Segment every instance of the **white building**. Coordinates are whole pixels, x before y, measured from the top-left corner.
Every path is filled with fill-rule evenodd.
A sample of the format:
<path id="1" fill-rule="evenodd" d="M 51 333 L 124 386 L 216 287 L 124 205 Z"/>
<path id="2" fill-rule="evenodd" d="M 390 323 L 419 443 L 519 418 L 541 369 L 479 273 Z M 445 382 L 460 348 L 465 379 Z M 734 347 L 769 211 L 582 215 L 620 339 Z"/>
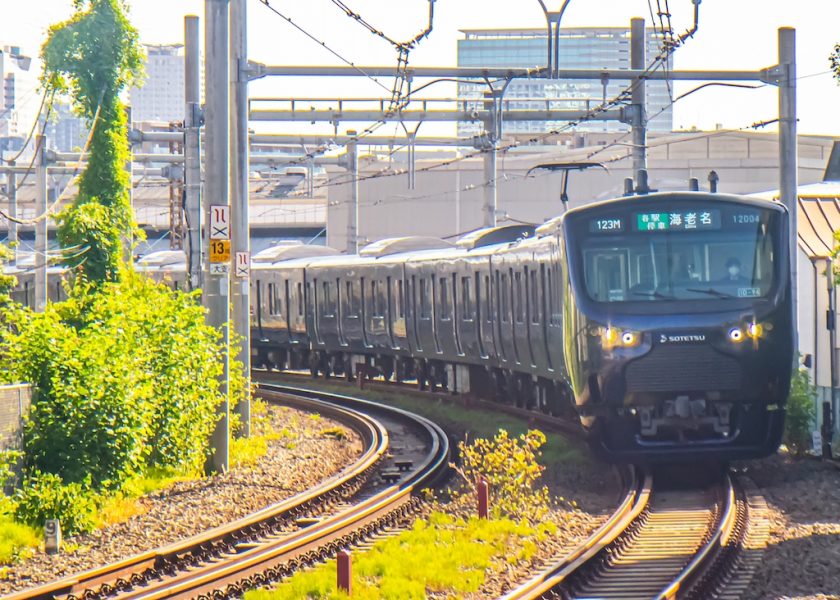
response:
<path id="1" fill-rule="evenodd" d="M 185 109 L 184 91 L 185 79 L 185 62 L 182 44 L 164 44 L 158 45 L 146 44 L 147 57 L 145 67 L 146 77 L 141 87 L 132 87 L 130 91 L 131 118 L 133 122 L 151 121 L 164 122 L 183 121 Z"/>
<path id="2" fill-rule="evenodd" d="M 32 126 L 38 110 L 38 88 L 37 74 L 31 71 L 31 57 L 21 54 L 21 49 L 16 46 L 3 46 L 0 50 L 0 81 L 2 81 L 2 94 L 0 94 L 0 138 L 17 137 L 25 137 Z M 3 147 L 9 147 L 7 142 Z"/>

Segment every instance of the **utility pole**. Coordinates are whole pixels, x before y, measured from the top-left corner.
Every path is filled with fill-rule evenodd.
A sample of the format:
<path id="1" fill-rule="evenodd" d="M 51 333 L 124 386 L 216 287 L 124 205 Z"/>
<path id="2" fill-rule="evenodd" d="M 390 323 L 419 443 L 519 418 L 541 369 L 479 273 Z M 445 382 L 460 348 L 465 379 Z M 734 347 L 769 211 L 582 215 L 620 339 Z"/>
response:
<path id="1" fill-rule="evenodd" d="M 193 15 L 187 15 L 184 22 L 185 38 L 185 116 L 184 139 L 185 181 L 184 186 L 185 204 L 184 208 L 187 218 L 187 230 L 186 249 L 189 280 L 191 289 L 195 289 L 203 286 L 201 251 L 202 216 L 201 205 L 201 185 L 200 106 L 201 98 L 199 18 Z"/>
<path id="2" fill-rule="evenodd" d="M 7 172 L 7 194 L 9 201 L 9 213 L 12 219 L 17 219 L 17 181 L 16 174 L 11 170 Z M 9 228 L 8 237 L 9 245 L 12 250 L 12 264 L 17 265 L 18 245 L 18 225 L 14 220 L 9 220 Z M 15 161 L 9 161 L 9 167 L 15 167 Z"/>
<path id="3" fill-rule="evenodd" d="M 36 216 L 40 217 L 35 224 L 35 310 L 42 313 L 45 309 L 48 301 L 47 287 L 48 283 L 47 278 L 48 223 L 47 213 L 48 199 L 48 178 L 47 174 L 46 135 L 36 135 L 36 162 L 35 166 L 36 176 Z"/>
<path id="4" fill-rule="evenodd" d="M 359 237 L 358 233 L 359 211 L 359 180 L 358 145 L 355 137 L 357 132 L 349 129 L 346 134 L 353 137 L 346 145 L 347 149 L 345 157 L 347 161 L 347 167 L 350 173 L 350 202 L 348 208 L 347 234 L 346 251 L 347 254 L 354 254 L 358 252 L 358 243 Z"/>
<path id="5" fill-rule="evenodd" d="M 834 424 L 836 419 L 837 401 L 836 386 L 837 388 L 836 375 L 836 294 L 835 284 L 833 280 L 833 258 L 825 258 L 825 272 L 828 296 L 828 308 L 826 312 L 826 326 L 829 332 L 830 384 L 831 395 L 830 402 L 824 400 L 822 408 L 822 457 L 832 459 L 832 447 Z"/>
<path id="6" fill-rule="evenodd" d="M 219 418 L 211 439 L 213 471 L 225 472 L 229 465 L 229 302 L 230 239 L 229 196 L 229 127 L 230 123 L 229 96 L 229 0 L 205 0 L 205 18 L 206 146 L 204 202 L 206 250 L 209 259 L 204 281 L 203 295 L 207 324 L 222 333 L 224 346 L 222 354 L 223 370 L 220 391 L 224 397 L 218 408 Z"/>
<path id="7" fill-rule="evenodd" d="M 497 184 L 496 186 L 497 172 L 498 113 L 499 109 L 496 91 L 484 92 L 484 109 L 489 112 L 489 118 L 485 123 L 486 143 L 483 154 L 485 183 L 484 190 L 483 227 L 495 227 L 498 205 Z"/>
<path id="8" fill-rule="evenodd" d="M 631 98 L 632 113 L 631 122 L 633 147 L 632 151 L 633 171 L 635 176 L 640 170 L 647 168 L 646 155 L 646 121 L 645 98 L 646 86 L 644 78 L 633 83 Z M 646 46 L 645 23 L 644 18 L 632 18 L 631 23 L 631 69 L 640 70 L 645 68 L 646 60 Z"/>
<path id="9" fill-rule="evenodd" d="M 797 222 L 798 202 L 798 171 L 796 105 L 796 77 L 795 32 L 793 28 L 782 27 L 778 31 L 778 72 L 779 128 L 780 200 L 788 208 L 790 225 L 789 246 L 790 257 L 792 313 L 794 337 L 794 349 L 798 349 L 798 292 L 797 269 L 798 234 Z"/>
<path id="10" fill-rule="evenodd" d="M 230 148 L 232 172 L 231 194 L 232 245 L 234 260 L 234 272 L 231 289 L 234 330 L 237 334 L 236 356 L 243 369 L 243 375 L 246 386 L 242 397 L 236 399 L 236 410 L 243 428 L 244 437 L 250 437 L 250 349 L 250 291 L 249 287 L 250 265 L 249 192 L 248 74 L 247 70 L 247 13 L 246 0 L 231 0 L 231 37 L 230 56 L 232 105 L 231 109 Z"/>

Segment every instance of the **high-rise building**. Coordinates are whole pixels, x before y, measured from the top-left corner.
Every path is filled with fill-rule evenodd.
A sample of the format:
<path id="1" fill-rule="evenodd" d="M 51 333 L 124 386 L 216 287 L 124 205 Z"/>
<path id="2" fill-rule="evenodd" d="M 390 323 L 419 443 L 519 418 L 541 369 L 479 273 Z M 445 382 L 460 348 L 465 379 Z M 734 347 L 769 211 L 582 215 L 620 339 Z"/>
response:
<path id="1" fill-rule="evenodd" d="M 458 67 L 490 67 L 535 68 L 547 65 L 547 31 L 543 29 L 494 29 L 490 30 L 461 30 L 465 37 L 458 41 Z M 504 93 L 505 108 L 518 109 L 587 110 L 613 98 L 628 85 L 628 81 L 573 80 L 536 78 L 513 80 Z M 630 29 L 621 27 L 596 27 L 592 28 L 561 28 L 559 43 L 559 69 L 630 69 Z M 670 132 L 674 125 L 668 84 L 664 81 L 647 81 L 646 86 L 647 111 L 650 131 Z M 542 133 L 562 128 L 566 123 L 551 121 L 504 122 L 503 133 L 512 134 Z M 629 126 L 615 121 L 590 121 L 576 126 L 576 131 L 625 131 Z M 484 83 L 458 83 L 459 100 L 481 99 L 488 88 Z M 661 52 L 662 37 L 659 31 L 648 28 L 646 52 L 649 62 Z M 482 127 L 476 123 L 459 123 L 459 135 L 474 135 L 480 133 Z M 672 61 L 670 56 L 660 68 L 671 69 Z M 481 102 L 466 105 L 468 109 L 481 107 Z"/>
<path id="2" fill-rule="evenodd" d="M 46 133 L 48 147 L 53 148 L 61 152 L 72 152 L 80 150 L 85 146 L 89 130 L 85 119 L 75 114 L 71 106 L 64 102 L 55 102 L 52 109 L 53 117 L 47 125 Z"/>
<path id="3" fill-rule="evenodd" d="M 2 84 L 2 94 L 0 94 L 0 138 L 4 138 L 3 143 L 3 148 L 15 146 L 9 138 L 25 137 L 37 116 L 38 100 L 38 86 L 37 75 L 30 71 L 31 57 L 22 55 L 20 47 L 14 46 L 1 46 L 0 51 L 0 80 Z"/>
<path id="4" fill-rule="evenodd" d="M 182 44 L 162 44 L 158 45 L 146 44 L 147 58 L 145 66 L 146 76 L 142 87 L 132 87 L 130 91 L 131 117 L 133 122 L 150 121 L 170 122 L 183 120 L 185 111 L 184 89 L 185 77 L 185 64 Z"/>

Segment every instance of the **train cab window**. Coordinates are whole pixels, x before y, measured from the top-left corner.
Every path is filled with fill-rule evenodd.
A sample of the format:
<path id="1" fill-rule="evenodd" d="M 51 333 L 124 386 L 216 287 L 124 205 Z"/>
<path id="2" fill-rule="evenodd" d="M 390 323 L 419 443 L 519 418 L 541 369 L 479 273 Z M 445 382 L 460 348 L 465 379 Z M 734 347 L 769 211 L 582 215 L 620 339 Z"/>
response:
<path id="1" fill-rule="evenodd" d="M 439 304 L 440 314 L 440 319 L 445 320 L 451 319 L 452 308 L 449 296 L 449 287 L 447 278 L 441 277 L 439 280 L 439 296 L 440 300 Z"/>
<path id="2" fill-rule="evenodd" d="M 528 271 L 529 279 L 528 283 L 530 295 L 530 312 L 531 322 L 535 324 L 540 323 L 540 310 L 541 306 L 537 278 L 537 272 L 532 269 Z"/>
<path id="3" fill-rule="evenodd" d="M 428 287 L 426 278 L 420 278 L 419 287 L 420 318 L 428 319 L 431 318 L 431 305 Z"/>
<path id="4" fill-rule="evenodd" d="M 515 319 L 517 323 L 523 323 L 525 319 L 525 311 L 522 284 L 522 278 L 521 273 L 518 272 L 512 275 L 515 283 L 513 300 L 514 304 Z"/>
<path id="5" fill-rule="evenodd" d="M 472 321 L 475 317 L 475 307 L 472 295 L 472 281 L 471 277 L 462 277 L 461 294 L 461 309 L 462 319 L 465 321 Z"/>
<path id="6" fill-rule="evenodd" d="M 580 238 L 576 246 L 580 248 L 583 261 L 583 279 L 588 297 L 597 302 L 652 302 L 687 300 L 713 302 L 736 298 L 756 298 L 768 296 L 774 284 L 774 249 L 780 217 L 776 211 L 749 205 L 740 205 L 721 202 L 714 205 L 664 210 L 653 204 L 642 212 L 617 212 L 610 219 L 594 218 L 583 222 L 573 234 Z M 611 222 L 620 228 L 604 232 L 598 228 Z"/>

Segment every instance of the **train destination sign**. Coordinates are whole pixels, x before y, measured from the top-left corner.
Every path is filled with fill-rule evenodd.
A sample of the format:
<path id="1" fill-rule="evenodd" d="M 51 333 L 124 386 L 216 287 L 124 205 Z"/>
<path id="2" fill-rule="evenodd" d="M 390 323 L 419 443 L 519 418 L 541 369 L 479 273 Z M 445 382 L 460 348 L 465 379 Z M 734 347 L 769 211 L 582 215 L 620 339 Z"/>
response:
<path id="1" fill-rule="evenodd" d="M 721 228 L 721 215 L 719 209 L 692 209 L 676 212 L 636 213 L 634 221 L 637 231 L 678 231 L 715 230 Z"/>

